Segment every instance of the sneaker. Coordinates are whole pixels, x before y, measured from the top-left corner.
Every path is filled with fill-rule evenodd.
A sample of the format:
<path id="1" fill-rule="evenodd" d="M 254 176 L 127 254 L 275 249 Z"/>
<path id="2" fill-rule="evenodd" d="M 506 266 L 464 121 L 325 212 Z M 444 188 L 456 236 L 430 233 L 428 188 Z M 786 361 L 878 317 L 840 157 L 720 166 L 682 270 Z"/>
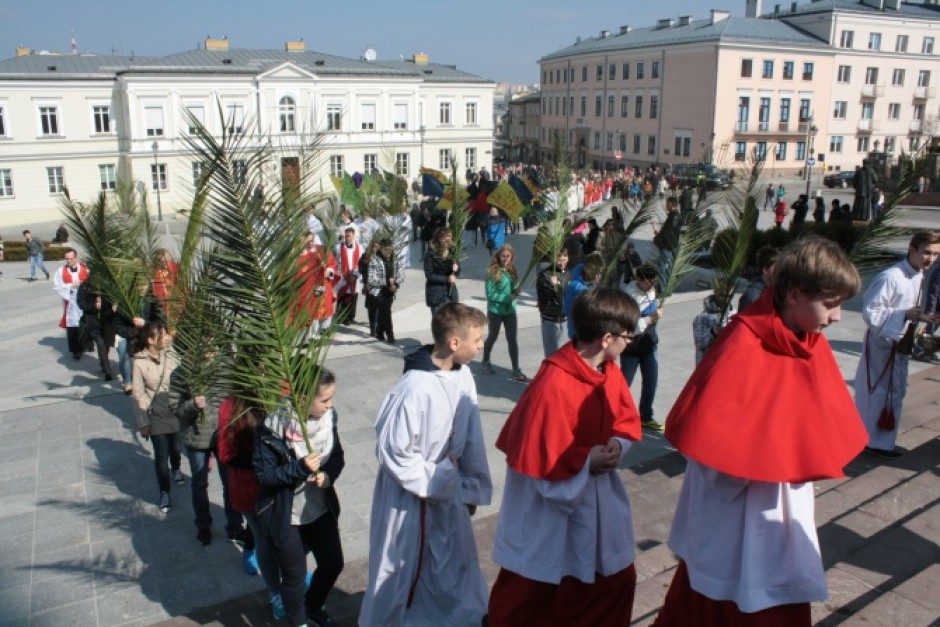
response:
<path id="1" fill-rule="evenodd" d="M 521 370 L 517 369 L 513 371 L 511 378 L 515 381 L 523 383 L 527 383 L 530 379 L 525 375 L 523 374 Z"/>
<path id="2" fill-rule="evenodd" d="M 322 607 L 316 611 L 308 614 L 307 615 L 309 623 L 317 627 L 338 627 L 338 624 Z"/>
<path id="3" fill-rule="evenodd" d="M 490 362 L 484 360 L 481 364 L 481 369 L 487 374 L 491 375 L 495 374 L 495 369 Z"/>
<path id="4" fill-rule="evenodd" d="M 896 449 L 888 450 L 875 448 L 866 446 L 864 450 L 866 453 L 883 458 L 888 459 L 894 459 L 899 457 L 903 455 L 903 453 Z"/>
<path id="5" fill-rule="evenodd" d="M 664 432 L 664 425 L 653 420 L 646 420 L 641 423 L 643 427 L 657 432 Z"/>
<path id="6" fill-rule="evenodd" d="M 162 513 L 168 513 L 170 509 L 171 505 L 170 498 L 168 492 L 161 492 L 160 495 L 159 508 Z"/>
<path id="7" fill-rule="evenodd" d="M 200 529 L 197 533 L 197 539 L 200 544 L 204 546 L 207 546 L 211 544 L 212 540 L 211 529 Z"/>
<path id="8" fill-rule="evenodd" d="M 180 486 L 185 485 L 186 481 L 185 478 L 180 469 L 176 469 L 173 474 L 173 480 L 176 484 Z"/>
<path id="9" fill-rule="evenodd" d="M 260 575 L 260 570 L 256 555 L 254 550 L 245 550 L 243 553 L 243 569 L 245 574 L 251 576 Z"/>
<path id="10" fill-rule="evenodd" d="M 275 620 L 283 620 L 286 616 L 286 612 L 280 593 L 276 593 L 268 596 L 271 604 L 272 614 Z"/>
<path id="11" fill-rule="evenodd" d="M 307 591 L 308 591 L 311 584 L 313 574 L 311 573 L 313 572 L 307 572 L 305 576 L 305 595 Z"/>

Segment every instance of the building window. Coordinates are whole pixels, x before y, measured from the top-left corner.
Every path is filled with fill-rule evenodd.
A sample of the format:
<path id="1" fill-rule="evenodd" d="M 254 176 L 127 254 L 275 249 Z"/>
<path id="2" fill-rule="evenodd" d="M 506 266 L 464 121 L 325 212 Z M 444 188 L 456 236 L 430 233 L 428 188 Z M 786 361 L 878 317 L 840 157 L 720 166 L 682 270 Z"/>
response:
<path id="1" fill-rule="evenodd" d="M 637 62 L 636 67 L 636 80 L 644 79 L 645 75 L 645 62 Z"/>
<path id="2" fill-rule="evenodd" d="M 616 64 L 610 64 L 608 70 L 608 79 L 611 80 L 615 80 L 616 76 Z"/>
<path id="3" fill-rule="evenodd" d="M 611 94 L 612 95 L 608 95 L 608 109 L 607 113 L 608 117 L 613 117 L 615 108 L 615 95 Z"/>
<path id="4" fill-rule="evenodd" d="M 924 37 L 922 44 L 922 54 L 933 54 L 934 42 L 934 37 Z"/>
<path id="5" fill-rule="evenodd" d="M 582 70 L 582 82 L 587 82 L 588 78 L 588 67 L 583 65 Z"/>
<path id="6" fill-rule="evenodd" d="M 650 114 L 650 119 L 656 119 L 658 116 L 659 95 L 651 95 L 650 98 L 649 108 Z"/>
<path id="7" fill-rule="evenodd" d="M 626 144 L 627 146 L 626 136 L 623 132 L 619 132 L 619 150 L 623 152 L 624 151 L 626 151 Z"/>
<path id="8" fill-rule="evenodd" d="M 248 170 L 247 163 L 244 159 L 233 160 L 232 167 L 233 175 L 235 180 L 238 184 L 242 184 L 246 181 Z"/>
<path id="9" fill-rule="evenodd" d="M 114 191 L 116 188 L 116 177 L 115 166 L 112 164 L 102 164 L 97 167 L 99 167 L 100 191 Z"/>
<path id="10" fill-rule="evenodd" d="M 341 178 L 344 176 L 345 172 L 344 164 L 342 155 L 332 155 L 330 158 L 330 175 L 335 178 Z"/>
<path id="11" fill-rule="evenodd" d="M 337 131 L 341 130 L 342 122 L 342 107 L 338 104 L 327 104 L 327 131 Z"/>
<path id="12" fill-rule="evenodd" d="M 770 115 L 771 99 L 768 97 L 761 97 L 759 103 L 759 116 L 758 120 L 759 124 L 758 130 L 765 131 L 769 130 Z"/>
<path id="13" fill-rule="evenodd" d="M 888 108 L 888 113 L 887 115 L 888 119 L 897 120 L 900 116 L 900 103 L 889 103 Z"/>
<path id="14" fill-rule="evenodd" d="M 46 167 L 49 193 L 54 194 L 62 193 L 65 187 L 64 176 L 64 169 L 62 166 Z"/>
<path id="15" fill-rule="evenodd" d="M 597 65 L 596 68 L 596 80 L 599 81 L 603 80 L 603 65 Z"/>
<path id="16" fill-rule="evenodd" d="M 467 102 L 466 105 L 466 125 L 477 125 L 478 123 L 477 115 L 478 109 L 478 103 L 474 102 Z"/>
<path id="17" fill-rule="evenodd" d="M 811 114 L 811 99 L 800 99 L 799 122 L 808 122 L 810 118 Z"/>
<path id="18" fill-rule="evenodd" d="M 10 169 L 0 169 L 0 198 L 11 198 L 14 194 L 12 179 L 12 174 Z"/>
<path id="19" fill-rule="evenodd" d="M 581 96 L 580 101 L 580 116 L 585 118 L 586 114 L 586 107 L 587 97 L 585 96 Z"/>
<path id="20" fill-rule="evenodd" d="M 409 153 L 396 153 L 395 171 L 397 176 L 405 177 L 409 177 Z"/>
<path id="21" fill-rule="evenodd" d="M 58 112 L 57 107 L 51 106 L 41 107 L 39 109 L 41 128 L 41 134 L 44 136 L 54 136 L 59 134 Z"/>
<path id="22" fill-rule="evenodd" d="M 866 135 L 867 136 L 861 136 L 857 138 L 857 152 L 866 153 L 870 150 L 870 137 Z"/>
<path id="23" fill-rule="evenodd" d="M 163 190 L 167 189 L 167 171 L 166 164 L 150 164 L 151 176 L 151 190 L 155 191 L 159 189 Z"/>
<path id="24" fill-rule="evenodd" d="M 840 48 L 852 48 L 854 40 L 854 31 L 848 30 L 842 30 L 840 38 Z"/>
<path id="25" fill-rule="evenodd" d="M 621 117 L 624 118 L 628 117 L 629 101 L 629 96 L 623 95 L 621 98 Z"/>
<path id="26" fill-rule="evenodd" d="M 742 141 L 735 142 L 735 147 L 734 160 L 737 162 L 743 162 L 746 160 L 747 146 L 746 142 Z"/>
<path id="27" fill-rule="evenodd" d="M 561 72 L 560 68 L 557 68 L 555 72 L 555 82 L 560 82 Z"/>
<path id="28" fill-rule="evenodd" d="M 187 105 L 186 108 L 192 119 L 187 118 L 188 133 L 191 135 L 196 135 L 198 128 L 196 122 L 200 126 L 205 127 L 205 109 L 203 105 L 199 104 L 197 105 Z"/>
<path id="29" fill-rule="evenodd" d="M 649 135 L 648 138 L 647 155 L 656 155 L 656 135 Z"/>
<path id="30" fill-rule="evenodd" d="M 630 64 L 628 63 L 623 63 L 622 66 L 622 79 L 625 80 L 629 80 L 630 76 Z"/>
<path id="31" fill-rule="evenodd" d="M 439 149 L 439 169 L 445 172 L 451 169 L 451 162 L 452 162 L 450 149 Z"/>
<path id="32" fill-rule="evenodd" d="M 613 150 L 613 133 L 609 131 L 606 135 L 606 150 L 610 151 Z"/>
<path id="33" fill-rule="evenodd" d="M 687 157 L 690 156 L 691 144 L 691 137 L 687 136 L 675 136 L 675 145 L 674 150 L 675 156 L 683 156 Z"/>
<path id="34" fill-rule="evenodd" d="M 762 66 L 762 78 L 769 79 L 773 79 L 774 67 L 774 60 L 764 60 Z"/>
<path id="35" fill-rule="evenodd" d="M 864 119 L 870 120 L 873 118 L 874 102 L 862 102 L 861 118 Z"/>
<path id="36" fill-rule="evenodd" d="M 749 78 L 752 76 L 753 66 L 753 59 L 742 59 L 741 66 L 740 76 L 744 78 Z"/>
<path id="37" fill-rule="evenodd" d="M 639 154 L 640 152 L 642 136 L 639 134 L 633 134 L 633 154 Z"/>
<path id="38" fill-rule="evenodd" d="M 931 72 L 928 70 L 919 70 L 918 75 L 917 87 L 928 87 L 930 83 L 930 76 Z"/>
<path id="39" fill-rule="evenodd" d="M 660 76 L 660 61 L 652 61 L 651 64 L 651 79 L 658 79 Z"/>
<path id="40" fill-rule="evenodd" d="M 755 143 L 754 151 L 754 155 L 756 160 L 761 161 L 765 160 L 767 155 L 767 141 L 759 141 Z"/>
<path id="41" fill-rule="evenodd" d="M 778 161 L 785 161 L 787 157 L 788 142 L 784 141 L 779 141 L 777 145 L 775 156 Z"/>
<path id="42" fill-rule="evenodd" d="M 477 165 L 477 148 L 465 148 L 465 167 L 471 169 L 475 169 Z"/>
<path id="43" fill-rule="evenodd" d="M 5 113 L 5 107 L 0 105 L 0 137 L 7 137 L 7 125 Z"/>
<path id="44" fill-rule="evenodd" d="M 794 76 L 794 65 L 795 65 L 793 61 L 783 61 L 783 79 L 788 80 L 792 80 Z"/>
<path id="45" fill-rule="evenodd" d="M 832 136 L 830 140 L 829 152 L 834 153 L 842 153 L 843 143 L 843 136 Z"/>
<path id="46" fill-rule="evenodd" d="M 885 152 L 889 154 L 893 154 L 896 149 L 896 137 L 890 136 L 886 136 L 884 140 Z"/>
<path id="47" fill-rule="evenodd" d="M 595 117 L 600 117 L 602 114 L 602 95 L 596 95 L 595 100 Z"/>
<path id="48" fill-rule="evenodd" d="M 243 133 L 245 116 L 245 108 L 243 104 L 239 103 L 230 103 L 226 105 L 226 122 L 229 134 L 238 134 Z M 160 110 L 162 120 L 162 107 Z"/>
<path id="49" fill-rule="evenodd" d="M 451 125 L 451 102 L 441 102 L 439 109 L 439 125 Z"/>
<path id="50" fill-rule="evenodd" d="M 779 111 L 780 117 L 780 122 L 784 123 L 788 123 L 790 121 L 791 109 L 791 98 L 781 98 Z"/>
<path id="51" fill-rule="evenodd" d="M 797 141 L 796 144 L 795 156 L 795 160 L 800 161 L 805 160 L 806 156 L 806 145 L 805 141 Z"/>
<path id="52" fill-rule="evenodd" d="M 814 67 L 814 63 L 810 62 L 804 62 L 803 67 L 802 75 L 802 79 L 806 81 L 810 81 L 813 79 Z"/>
<path id="53" fill-rule="evenodd" d="M 638 94 L 635 98 L 635 118 L 642 118 L 643 104 L 643 96 Z"/>
<path id="54" fill-rule="evenodd" d="M 193 189 L 199 190 L 203 183 L 203 177 L 205 170 L 205 163 L 200 161 L 195 161 L 191 163 L 192 177 Z"/>
<path id="55" fill-rule="evenodd" d="M 374 173 L 377 169 L 377 155 L 374 153 L 368 153 L 364 155 L 364 160 L 363 165 L 365 173 Z"/>
<path id="56" fill-rule="evenodd" d="M 834 101 L 833 119 L 845 119 L 847 114 L 847 101 Z"/>
<path id="57" fill-rule="evenodd" d="M 371 131 L 376 129 L 376 105 L 373 103 L 362 103 L 360 109 L 361 121 L 361 130 Z"/>
<path id="58" fill-rule="evenodd" d="M 747 130 L 749 115 L 749 106 L 750 98 L 745 96 L 739 97 L 736 130 L 739 131 L 745 131 Z"/>
<path id="59" fill-rule="evenodd" d="M 296 130 L 295 123 L 295 103 L 294 99 L 288 96 L 284 96 L 279 101 L 279 120 L 280 132 L 284 133 L 289 132 L 293 132 Z"/>
<path id="60" fill-rule="evenodd" d="M 97 106 L 93 106 L 93 112 L 94 132 L 98 134 L 106 134 L 111 132 L 110 106 L 106 105 L 99 105 Z"/>
<path id="61" fill-rule="evenodd" d="M 393 103 L 393 128 L 396 130 L 406 130 L 408 125 L 408 105 L 405 103 Z"/>
<path id="62" fill-rule="evenodd" d="M 908 35 L 897 35 L 896 41 L 895 52 L 902 53 L 906 53 L 908 46 Z"/>
<path id="63" fill-rule="evenodd" d="M 913 104 L 913 110 L 912 115 L 913 119 L 922 121 L 924 120 L 925 108 L 924 104 Z"/>
<path id="64" fill-rule="evenodd" d="M 868 49 L 871 50 L 876 51 L 880 50 L 881 44 L 881 33 L 874 32 L 869 35 Z"/>
<path id="65" fill-rule="evenodd" d="M 551 97 L 547 97 L 546 100 L 547 100 L 548 108 L 547 114 L 550 116 L 554 114 L 553 107 L 553 101 Z"/>
<path id="66" fill-rule="evenodd" d="M 600 149 L 601 135 L 599 131 L 595 131 L 594 133 L 593 148 L 596 149 Z"/>
<path id="67" fill-rule="evenodd" d="M 839 65 L 837 72 L 837 82 L 842 83 L 849 83 L 851 80 L 851 66 L 845 65 Z"/>
<path id="68" fill-rule="evenodd" d="M 905 69 L 894 69 L 892 76 L 892 86 L 903 86 L 905 78 Z"/>
<path id="69" fill-rule="evenodd" d="M 908 151 L 913 152 L 919 150 L 920 142 L 920 137 L 915 135 L 908 138 Z"/>
<path id="70" fill-rule="evenodd" d="M 878 80 L 878 68 L 874 67 L 868 67 L 866 70 L 865 84 L 870 85 L 876 85 Z"/>

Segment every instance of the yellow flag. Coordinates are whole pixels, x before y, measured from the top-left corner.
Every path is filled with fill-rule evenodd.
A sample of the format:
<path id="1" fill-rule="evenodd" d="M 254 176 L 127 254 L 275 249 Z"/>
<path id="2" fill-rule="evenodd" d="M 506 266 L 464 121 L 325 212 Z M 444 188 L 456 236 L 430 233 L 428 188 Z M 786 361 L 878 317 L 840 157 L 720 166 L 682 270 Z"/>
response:
<path id="1" fill-rule="evenodd" d="M 524 210 L 524 207 L 512 187 L 506 181 L 502 181 L 487 197 L 487 202 L 491 205 L 497 206 L 501 209 L 514 221 L 518 220 Z"/>
<path id="2" fill-rule="evenodd" d="M 337 192 L 337 194 L 341 196 L 343 192 L 343 177 L 331 176 L 331 180 Z"/>
<path id="3" fill-rule="evenodd" d="M 444 195 L 439 201 L 437 205 L 440 208 L 447 210 L 451 209 L 453 205 L 454 194 L 452 185 L 448 185 L 445 189 Z M 459 191 L 458 194 L 459 201 L 464 201 L 469 198 L 469 194 L 464 187 L 458 186 Z"/>

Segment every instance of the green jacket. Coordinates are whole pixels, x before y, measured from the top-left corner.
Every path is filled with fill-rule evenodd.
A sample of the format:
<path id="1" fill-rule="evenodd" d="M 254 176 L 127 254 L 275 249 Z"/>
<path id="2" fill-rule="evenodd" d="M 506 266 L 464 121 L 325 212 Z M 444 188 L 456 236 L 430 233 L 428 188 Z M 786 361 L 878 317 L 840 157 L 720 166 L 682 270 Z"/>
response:
<path id="1" fill-rule="evenodd" d="M 515 313 L 516 309 L 516 299 L 512 297 L 513 292 L 517 290 L 517 285 L 513 282 L 512 277 L 508 271 L 500 269 L 499 274 L 497 278 L 487 277 L 485 285 L 485 289 L 487 300 L 487 308 L 488 312 L 502 316 L 506 316 Z"/>

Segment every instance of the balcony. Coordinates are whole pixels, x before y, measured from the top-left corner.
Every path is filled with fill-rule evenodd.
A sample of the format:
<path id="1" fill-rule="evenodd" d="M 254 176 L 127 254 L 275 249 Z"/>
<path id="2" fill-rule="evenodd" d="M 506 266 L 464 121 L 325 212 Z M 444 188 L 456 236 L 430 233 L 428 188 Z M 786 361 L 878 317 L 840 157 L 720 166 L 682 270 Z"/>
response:
<path id="1" fill-rule="evenodd" d="M 765 121 L 760 121 L 750 125 L 747 121 L 739 121 L 735 123 L 735 134 L 739 136 L 794 136 L 805 135 L 809 124 L 786 121 L 775 122 Z"/>
<path id="2" fill-rule="evenodd" d="M 861 96 L 864 98 L 875 98 L 883 96 L 884 92 L 884 86 L 882 85 L 864 84 L 866 85 L 862 85 Z"/>
<path id="3" fill-rule="evenodd" d="M 859 119 L 857 125 L 857 129 L 859 132 L 868 133 L 874 132 L 879 130 L 879 125 L 877 120 L 869 119 Z"/>
<path id="4" fill-rule="evenodd" d="M 934 88 L 927 86 L 917 86 L 914 90 L 914 99 L 921 100 L 928 99 L 934 97 L 935 93 Z"/>
<path id="5" fill-rule="evenodd" d="M 909 128 L 909 132 L 913 134 L 920 133 L 923 127 L 923 121 L 918 119 L 910 120 Z"/>

